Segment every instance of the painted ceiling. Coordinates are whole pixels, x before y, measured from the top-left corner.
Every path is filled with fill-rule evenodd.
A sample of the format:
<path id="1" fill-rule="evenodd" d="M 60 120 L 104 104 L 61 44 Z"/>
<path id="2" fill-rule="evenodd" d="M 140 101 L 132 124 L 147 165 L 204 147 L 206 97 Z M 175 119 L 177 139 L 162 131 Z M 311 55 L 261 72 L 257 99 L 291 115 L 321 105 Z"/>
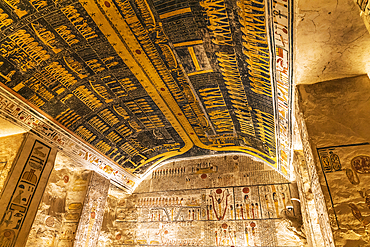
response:
<path id="1" fill-rule="evenodd" d="M 32 107 L 44 114 L 114 163 L 134 174 L 143 174 L 161 162 L 180 157 L 197 156 L 228 152 L 243 152 L 262 159 L 286 175 L 289 171 L 291 129 L 290 125 L 291 91 L 291 3 L 287 0 L 109 0 L 82 0 L 78 1 L 60 0 L 0 0 L 0 78 L 1 86 L 25 101 Z"/>

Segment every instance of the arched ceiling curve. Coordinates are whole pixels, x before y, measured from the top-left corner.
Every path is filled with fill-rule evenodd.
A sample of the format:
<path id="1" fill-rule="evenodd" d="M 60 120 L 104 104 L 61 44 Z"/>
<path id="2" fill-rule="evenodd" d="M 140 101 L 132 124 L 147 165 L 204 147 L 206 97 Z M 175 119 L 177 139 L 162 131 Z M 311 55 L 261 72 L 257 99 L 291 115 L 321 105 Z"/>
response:
<path id="1" fill-rule="evenodd" d="M 151 167 L 163 161 L 175 158 L 227 152 L 240 152 L 249 154 L 264 160 L 287 176 L 290 153 L 291 59 L 291 3 L 287 0 L 96 0 L 71 1 L 67 0 L 1 0 L 0 15 L 0 80 L 2 87 L 23 99 L 33 108 L 41 112 L 107 158 L 133 174 L 143 174 Z"/>

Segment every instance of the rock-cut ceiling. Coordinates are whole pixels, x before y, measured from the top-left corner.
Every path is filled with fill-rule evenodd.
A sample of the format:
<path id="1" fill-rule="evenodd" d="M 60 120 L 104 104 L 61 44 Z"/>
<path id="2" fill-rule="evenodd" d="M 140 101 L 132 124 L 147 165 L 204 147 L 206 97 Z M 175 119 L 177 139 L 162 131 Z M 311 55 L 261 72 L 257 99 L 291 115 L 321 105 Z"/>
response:
<path id="1" fill-rule="evenodd" d="M 117 164 L 133 174 L 141 174 L 160 162 L 174 158 L 213 154 L 219 152 L 241 152 L 250 154 L 262 159 L 285 174 L 289 173 L 288 168 L 290 154 L 291 56 L 291 3 L 287 0 L 84 0 L 77 1 L 63 0 L 0 0 L 0 40 L 0 79 L 2 87 L 28 102 L 30 106 L 50 117 L 61 126 Z"/>

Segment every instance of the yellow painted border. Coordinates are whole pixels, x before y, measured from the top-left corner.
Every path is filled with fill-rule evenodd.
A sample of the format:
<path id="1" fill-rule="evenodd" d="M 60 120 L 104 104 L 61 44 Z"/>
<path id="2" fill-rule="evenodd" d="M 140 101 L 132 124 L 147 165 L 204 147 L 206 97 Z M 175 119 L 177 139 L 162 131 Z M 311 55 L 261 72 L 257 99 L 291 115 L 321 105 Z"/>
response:
<path id="1" fill-rule="evenodd" d="M 162 19 L 165 19 L 173 16 L 180 15 L 182 14 L 191 12 L 191 8 L 189 7 L 190 8 L 186 8 L 178 10 L 177 10 L 163 14 L 159 16 L 161 20 Z"/>
<path id="2" fill-rule="evenodd" d="M 153 161 L 157 160 L 151 167 L 155 166 L 165 160 L 169 158 L 183 154 L 189 150 L 195 145 L 204 149 L 218 151 L 238 151 L 256 156 L 260 158 L 272 166 L 276 167 L 276 157 L 272 158 L 265 154 L 251 147 L 234 146 L 232 147 L 214 147 L 203 144 L 200 140 L 193 128 L 173 97 L 164 82 L 161 78 L 135 36 L 132 32 L 126 21 L 121 15 L 113 3 L 109 0 L 103 1 L 99 0 L 100 8 L 96 3 L 98 0 L 91 2 L 87 5 L 85 5 L 85 9 L 97 24 L 102 24 L 100 29 L 107 38 L 114 48 L 137 78 L 149 95 L 161 110 L 167 119 L 185 143 L 184 147 L 177 151 L 173 151 L 159 155 L 145 161 L 134 169 L 126 169 L 132 172 Z M 203 44 L 202 40 L 174 44 L 175 47 L 186 46 L 197 44 Z M 109 9 L 103 2 L 110 2 Z M 100 10 L 101 7 L 107 14 L 103 14 Z M 269 160 L 275 161 L 273 164 Z M 78 0 L 82 3 L 83 0 Z M 129 21 L 136 21 L 134 20 L 126 20 Z M 115 29 L 110 24 L 114 25 Z"/>

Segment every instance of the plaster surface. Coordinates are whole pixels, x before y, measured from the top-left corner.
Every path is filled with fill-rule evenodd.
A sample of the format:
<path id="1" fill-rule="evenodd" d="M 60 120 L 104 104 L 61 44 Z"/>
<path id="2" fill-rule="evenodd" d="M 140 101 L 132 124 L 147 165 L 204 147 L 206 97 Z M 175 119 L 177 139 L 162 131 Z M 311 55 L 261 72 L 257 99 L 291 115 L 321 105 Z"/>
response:
<path id="1" fill-rule="evenodd" d="M 24 134 L 19 134 L 15 135 L 2 137 L 0 137 L 0 195 L 1 195 L 3 188 L 5 182 L 7 178 L 9 172 L 12 167 L 13 163 L 14 160 L 25 136 Z"/>
<path id="2" fill-rule="evenodd" d="M 313 83 L 365 74 L 369 71 L 370 58 L 367 51 L 370 46 L 370 36 L 360 15 L 360 10 L 353 0 L 297 0 L 295 4 L 294 73 L 294 80 L 295 84 L 311 84 Z"/>
<path id="3" fill-rule="evenodd" d="M 369 174 L 366 170 L 369 165 L 370 145 L 370 132 L 368 127 L 369 117 L 369 95 L 370 91 L 369 80 L 367 76 L 348 78 L 320 83 L 312 85 L 300 85 L 299 90 L 301 97 L 301 107 L 303 111 L 313 156 L 318 173 L 320 184 L 324 194 L 336 246 L 367 246 L 370 239 L 368 234 L 370 214 L 369 199 Z"/>
<path id="4" fill-rule="evenodd" d="M 299 209 L 294 207 L 294 212 L 284 210 L 292 195 L 290 183 L 284 177 L 264 164 L 247 156 L 230 155 L 203 159 L 198 159 L 169 163 L 154 171 L 151 177 L 147 177 L 139 186 L 132 195 L 124 195 L 112 186 L 109 193 L 102 229 L 99 239 L 99 247 L 103 247 L 119 245 L 134 246 L 277 246 L 304 246 L 306 242 L 302 222 L 299 218 Z"/>
<path id="5" fill-rule="evenodd" d="M 6 136 L 19 134 L 21 133 L 25 133 L 26 131 L 26 130 L 6 120 L 1 117 L 0 118 L 0 137 Z"/>
<path id="6" fill-rule="evenodd" d="M 56 158 L 55 165 L 50 177 L 40 204 L 27 241 L 26 247 L 50 246 L 67 247 L 73 246 L 83 207 L 91 174 L 91 170 L 85 170 L 83 165 L 75 162 L 61 152 L 59 152 Z"/>

